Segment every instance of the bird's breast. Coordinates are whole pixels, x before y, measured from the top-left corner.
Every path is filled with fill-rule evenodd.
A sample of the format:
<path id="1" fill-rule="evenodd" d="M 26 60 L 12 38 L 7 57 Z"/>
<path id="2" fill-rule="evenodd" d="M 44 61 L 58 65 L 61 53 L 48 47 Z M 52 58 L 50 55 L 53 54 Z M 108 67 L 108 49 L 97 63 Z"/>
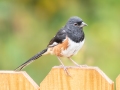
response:
<path id="1" fill-rule="evenodd" d="M 78 54 L 76 53 L 80 50 L 84 43 L 85 39 L 84 40 L 77 43 L 73 41 L 70 39 L 68 39 L 68 48 L 62 51 L 61 54 L 66 57 L 70 57 L 76 54 Z"/>

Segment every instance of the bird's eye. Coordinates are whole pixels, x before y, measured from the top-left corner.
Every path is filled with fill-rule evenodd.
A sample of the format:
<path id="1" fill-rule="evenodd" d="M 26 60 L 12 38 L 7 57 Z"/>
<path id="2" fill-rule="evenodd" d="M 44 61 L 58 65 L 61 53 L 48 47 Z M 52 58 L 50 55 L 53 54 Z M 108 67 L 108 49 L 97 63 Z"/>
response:
<path id="1" fill-rule="evenodd" d="M 76 26 L 79 24 L 75 23 L 73 24 Z"/>
<path id="2" fill-rule="evenodd" d="M 80 26 L 82 22 L 83 21 L 75 23 L 73 24 L 76 26 Z"/>

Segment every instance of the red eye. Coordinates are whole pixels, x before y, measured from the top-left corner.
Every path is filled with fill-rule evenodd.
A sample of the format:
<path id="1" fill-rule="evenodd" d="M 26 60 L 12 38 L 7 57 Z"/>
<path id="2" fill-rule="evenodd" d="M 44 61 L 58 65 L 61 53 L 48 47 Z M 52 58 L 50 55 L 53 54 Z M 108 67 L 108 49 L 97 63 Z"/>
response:
<path id="1" fill-rule="evenodd" d="M 76 26 L 79 24 L 75 23 L 73 24 Z"/>

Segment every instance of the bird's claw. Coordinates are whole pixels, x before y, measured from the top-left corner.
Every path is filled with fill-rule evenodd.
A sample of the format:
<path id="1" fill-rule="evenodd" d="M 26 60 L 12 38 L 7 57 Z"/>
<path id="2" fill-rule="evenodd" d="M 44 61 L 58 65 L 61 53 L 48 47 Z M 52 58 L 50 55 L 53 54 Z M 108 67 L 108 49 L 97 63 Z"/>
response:
<path id="1" fill-rule="evenodd" d="M 63 66 L 62 66 L 66 74 L 71 77 L 71 76 L 68 71 L 67 67 Z"/>

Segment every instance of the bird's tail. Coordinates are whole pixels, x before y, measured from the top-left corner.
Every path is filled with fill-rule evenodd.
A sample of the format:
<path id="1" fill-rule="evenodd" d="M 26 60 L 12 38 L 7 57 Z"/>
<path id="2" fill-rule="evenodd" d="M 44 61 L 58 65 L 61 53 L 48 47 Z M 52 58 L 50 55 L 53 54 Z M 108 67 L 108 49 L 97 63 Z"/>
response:
<path id="1" fill-rule="evenodd" d="M 31 63 L 35 60 L 42 56 L 47 50 L 47 48 L 43 50 L 42 51 L 35 55 L 25 62 L 15 69 L 15 71 L 17 71 L 21 70 L 25 67 Z"/>

